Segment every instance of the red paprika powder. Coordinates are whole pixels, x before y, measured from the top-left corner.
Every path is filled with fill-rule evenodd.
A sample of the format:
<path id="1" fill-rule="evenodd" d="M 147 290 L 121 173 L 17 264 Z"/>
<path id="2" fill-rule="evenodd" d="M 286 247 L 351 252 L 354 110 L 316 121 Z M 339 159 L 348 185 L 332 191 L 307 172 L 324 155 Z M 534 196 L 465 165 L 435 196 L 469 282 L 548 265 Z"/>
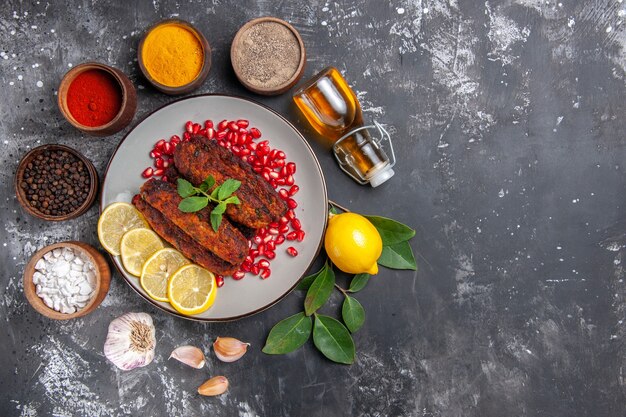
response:
<path id="1" fill-rule="evenodd" d="M 122 92 L 119 84 L 115 78 L 108 72 L 96 69 L 91 69 L 81 73 L 73 80 L 68 89 L 67 98 L 67 105 L 70 112 L 74 119 L 81 124 L 92 127 L 101 126 L 106 124 L 113 120 L 120 110 L 122 102 Z"/>

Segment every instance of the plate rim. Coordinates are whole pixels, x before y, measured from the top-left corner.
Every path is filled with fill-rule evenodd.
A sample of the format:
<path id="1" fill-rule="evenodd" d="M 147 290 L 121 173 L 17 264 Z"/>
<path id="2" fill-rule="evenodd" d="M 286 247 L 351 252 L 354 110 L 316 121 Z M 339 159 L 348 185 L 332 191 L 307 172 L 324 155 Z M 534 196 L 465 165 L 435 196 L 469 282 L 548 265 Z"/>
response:
<path id="1" fill-rule="evenodd" d="M 311 154 L 314 162 L 318 169 L 322 182 L 325 206 L 328 207 L 329 203 L 326 180 L 320 163 L 312 148 L 300 131 L 288 120 L 278 112 L 268 106 L 250 98 L 236 95 L 216 93 L 206 93 L 202 94 L 194 95 L 184 97 L 171 101 L 160 106 L 144 115 L 124 136 L 116 146 L 112 154 L 107 163 L 101 184 L 101 190 L 99 198 L 99 215 L 104 209 L 103 204 L 104 188 L 111 164 L 118 152 L 122 144 L 127 140 L 128 136 L 148 118 L 157 112 L 163 109 L 179 102 L 202 97 L 220 97 L 241 100 L 260 107 L 272 113 L 278 117 L 290 127 L 297 134 Z M 120 274 L 128 286 L 143 299 L 153 306 L 162 311 L 173 316 L 196 322 L 210 323 L 217 322 L 230 322 L 253 316 L 266 310 L 272 307 L 281 301 L 294 290 L 304 277 L 306 273 L 315 262 L 320 252 L 324 239 L 324 233 L 322 233 L 320 240 L 317 245 L 313 258 L 301 275 L 289 289 L 277 298 L 269 303 L 250 312 L 234 316 L 222 318 L 203 318 L 183 315 L 177 312 L 170 311 L 164 308 L 154 300 L 137 290 L 134 286 L 130 284 L 129 279 L 123 272 L 115 261 L 114 256 L 107 252 L 115 268 Z M 325 215 L 324 219 L 323 230 L 325 230 L 329 218 Z"/>

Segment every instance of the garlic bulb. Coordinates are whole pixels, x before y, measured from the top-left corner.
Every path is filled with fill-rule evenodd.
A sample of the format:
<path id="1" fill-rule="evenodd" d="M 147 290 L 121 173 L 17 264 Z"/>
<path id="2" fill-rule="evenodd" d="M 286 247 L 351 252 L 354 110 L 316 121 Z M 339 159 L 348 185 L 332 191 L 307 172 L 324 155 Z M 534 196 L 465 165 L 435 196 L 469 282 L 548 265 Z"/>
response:
<path id="1" fill-rule="evenodd" d="M 192 346 L 179 346 L 171 353 L 170 358 L 173 358 L 185 364 L 197 369 L 201 369 L 205 363 L 205 357 L 203 353 L 199 348 Z"/>
<path id="2" fill-rule="evenodd" d="M 242 342 L 237 339 L 230 337 L 218 337 L 214 343 L 213 346 L 217 358 L 224 362 L 233 362 L 239 359 L 246 353 L 247 349 L 250 344 Z"/>
<path id="3" fill-rule="evenodd" d="M 156 343 L 154 326 L 151 316 L 145 313 L 137 313 L 131 312 L 123 315 L 110 323 L 107 337 L 104 347 L 104 355 L 119 368 L 123 370 L 129 370 L 148 365 L 154 358 L 154 351 Z"/>
<path id="4" fill-rule="evenodd" d="M 205 396 L 214 396 L 223 394 L 228 389 L 229 383 L 228 379 L 223 376 L 217 376 L 208 380 L 201 385 L 198 389 L 198 393 Z"/>

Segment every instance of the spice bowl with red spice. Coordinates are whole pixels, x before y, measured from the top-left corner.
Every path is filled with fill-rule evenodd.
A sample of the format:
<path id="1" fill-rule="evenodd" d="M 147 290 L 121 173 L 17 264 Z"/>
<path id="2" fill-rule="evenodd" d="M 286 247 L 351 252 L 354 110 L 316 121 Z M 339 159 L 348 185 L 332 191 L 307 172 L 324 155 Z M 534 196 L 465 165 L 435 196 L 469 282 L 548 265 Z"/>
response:
<path id="1" fill-rule="evenodd" d="M 95 62 L 88 62 L 79 65 L 67 72 L 60 83 L 58 95 L 58 104 L 61 112 L 68 122 L 78 129 L 87 134 L 95 136 L 106 136 L 114 134 L 120 131 L 130 124 L 136 112 L 137 101 L 135 88 L 130 80 L 122 71 L 107 65 Z"/>

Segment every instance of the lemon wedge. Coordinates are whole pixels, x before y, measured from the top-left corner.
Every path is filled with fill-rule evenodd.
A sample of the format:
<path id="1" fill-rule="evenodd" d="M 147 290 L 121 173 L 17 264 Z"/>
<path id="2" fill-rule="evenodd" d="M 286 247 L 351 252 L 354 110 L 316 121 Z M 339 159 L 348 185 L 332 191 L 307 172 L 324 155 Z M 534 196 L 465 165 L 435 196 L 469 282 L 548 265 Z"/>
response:
<path id="1" fill-rule="evenodd" d="M 128 231 L 124 234 L 121 240 L 120 247 L 120 252 L 124 268 L 131 274 L 137 276 L 141 275 L 143 265 L 153 254 L 164 247 L 163 243 L 158 235 L 152 230 L 144 228 L 139 228 Z"/>
<path id="2" fill-rule="evenodd" d="M 176 271 L 189 262 L 180 252 L 172 248 L 164 248 L 154 253 L 143 265 L 140 278 L 140 283 L 142 287 L 151 298 L 158 301 L 169 301 L 167 294 L 167 286 L 169 279 Z"/>
<path id="3" fill-rule="evenodd" d="M 98 220 L 97 231 L 99 240 L 104 249 L 115 256 L 120 256 L 120 243 L 125 233 L 133 229 L 140 228 L 148 228 L 149 226 L 141 213 L 132 205 L 128 203 L 118 202 L 109 205 L 105 209 Z"/>
<path id="4" fill-rule="evenodd" d="M 167 293 L 171 305 L 180 313 L 186 315 L 192 315 L 202 313 L 212 306 L 216 298 L 217 288 L 216 280 L 214 274 L 198 265 L 190 264 L 182 267 L 173 274 L 168 282 Z"/>

